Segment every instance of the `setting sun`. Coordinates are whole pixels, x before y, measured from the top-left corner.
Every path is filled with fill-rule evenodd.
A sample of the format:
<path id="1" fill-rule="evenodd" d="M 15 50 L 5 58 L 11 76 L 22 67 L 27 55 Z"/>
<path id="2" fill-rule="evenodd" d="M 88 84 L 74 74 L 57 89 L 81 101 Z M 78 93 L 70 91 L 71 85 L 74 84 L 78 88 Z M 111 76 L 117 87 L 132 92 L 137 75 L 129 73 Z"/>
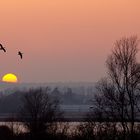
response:
<path id="1" fill-rule="evenodd" d="M 18 81 L 17 76 L 15 74 L 9 73 L 7 74 L 5 74 L 2 78 L 3 83 L 4 82 L 17 83 Z"/>

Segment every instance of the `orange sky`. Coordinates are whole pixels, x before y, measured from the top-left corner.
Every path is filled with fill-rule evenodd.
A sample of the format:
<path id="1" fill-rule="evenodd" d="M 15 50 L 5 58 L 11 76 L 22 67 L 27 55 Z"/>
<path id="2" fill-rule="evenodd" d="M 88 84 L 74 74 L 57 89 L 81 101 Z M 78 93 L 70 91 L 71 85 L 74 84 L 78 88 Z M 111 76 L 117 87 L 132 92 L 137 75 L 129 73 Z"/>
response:
<path id="1" fill-rule="evenodd" d="M 68 81 L 96 81 L 105 75 L 105 59 L 110 52 L 116 39 L 118 39 L 124 36 L 137 35 L 140 39 L 140 0 L 69 0 L 0 0 L 0 41 L 8 50 L 7 54 L 0 53 L 0 77 L 7 73 L 15 73 L 22 82 L 45 82 Z M 16 54 L 18 50 L 24 51 L 24 57 L 23 62 L 19 60 Z"/>

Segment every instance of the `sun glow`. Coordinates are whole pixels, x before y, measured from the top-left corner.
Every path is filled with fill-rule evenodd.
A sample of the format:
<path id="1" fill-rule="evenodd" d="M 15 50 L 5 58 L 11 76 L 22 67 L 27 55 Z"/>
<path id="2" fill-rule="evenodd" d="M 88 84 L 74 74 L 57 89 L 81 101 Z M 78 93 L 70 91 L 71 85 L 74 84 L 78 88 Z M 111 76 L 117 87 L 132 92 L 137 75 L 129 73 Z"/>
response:
<path id="1" fill-rule="evenodd" d="M 2 78 L 3 83 L 4 82 L 17 83 L 18 81 L 17 76 L 15 74 L 9 73 L 7 74 L 5 74 Z"/>

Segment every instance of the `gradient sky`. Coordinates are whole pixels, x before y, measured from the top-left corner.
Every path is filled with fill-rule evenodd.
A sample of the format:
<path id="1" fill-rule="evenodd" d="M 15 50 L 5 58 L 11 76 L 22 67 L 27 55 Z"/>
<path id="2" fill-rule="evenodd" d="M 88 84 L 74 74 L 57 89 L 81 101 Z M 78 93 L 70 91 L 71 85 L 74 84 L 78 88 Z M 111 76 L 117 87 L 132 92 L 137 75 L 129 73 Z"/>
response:
<path id="1" fill-rule="evenodd" d="M 73 82 L 84 81 L 95 82 L 105 75 L 106 68 L 105 67 L 105 61 L 112 48 L 115 41 L 123 36 L 137 35 L 140 39 L 140 0 L 0 0 L 0 41 L 7 49 L 7 53 L 0 52 L 0 78 L 6 73 L 15 73 L 18 77 L 20 82 L 56 82 L 60 81 L 64 82 L 75 81 Z M 18 49 L 24 52 L 24 58 L 21 62 L 17 54 Z"/>

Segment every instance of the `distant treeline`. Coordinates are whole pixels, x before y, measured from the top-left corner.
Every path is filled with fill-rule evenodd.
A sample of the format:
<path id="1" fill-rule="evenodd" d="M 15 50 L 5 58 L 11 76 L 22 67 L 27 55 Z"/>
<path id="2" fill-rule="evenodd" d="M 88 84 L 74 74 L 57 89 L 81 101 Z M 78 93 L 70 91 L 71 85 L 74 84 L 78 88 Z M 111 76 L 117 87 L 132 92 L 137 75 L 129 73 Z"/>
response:
<path id="1" fill-rule="evenodd" d="M 84 87 L 80 87 L 72 89 L 73 88 L 66 87 L 63 89 L 59 89 L 58 87 L 51 89 L 53 88 L 48 87 L 44 87 L 41 89 L 47 89 L 47 92 L 50 97 L 54 98 L 58 98 L 60 102 L 61 105 L 86 105 L 90 104 L 91 99 L 93 98 L 94 88 L 92 87 L 90 87 L 86 89 Z M 15 89 L 12 91 L 6 90 L 6 91 L 1 93 L 0 100 L 0 113 L 14 113 L 18 112 L 20 106 L 22 106 L 22 102 L 21 101 L 23 97 L 24 93 L 24 92 L 29 91 L 26 89 L 25 91 L 24 89 L 22 90 Z"/>

